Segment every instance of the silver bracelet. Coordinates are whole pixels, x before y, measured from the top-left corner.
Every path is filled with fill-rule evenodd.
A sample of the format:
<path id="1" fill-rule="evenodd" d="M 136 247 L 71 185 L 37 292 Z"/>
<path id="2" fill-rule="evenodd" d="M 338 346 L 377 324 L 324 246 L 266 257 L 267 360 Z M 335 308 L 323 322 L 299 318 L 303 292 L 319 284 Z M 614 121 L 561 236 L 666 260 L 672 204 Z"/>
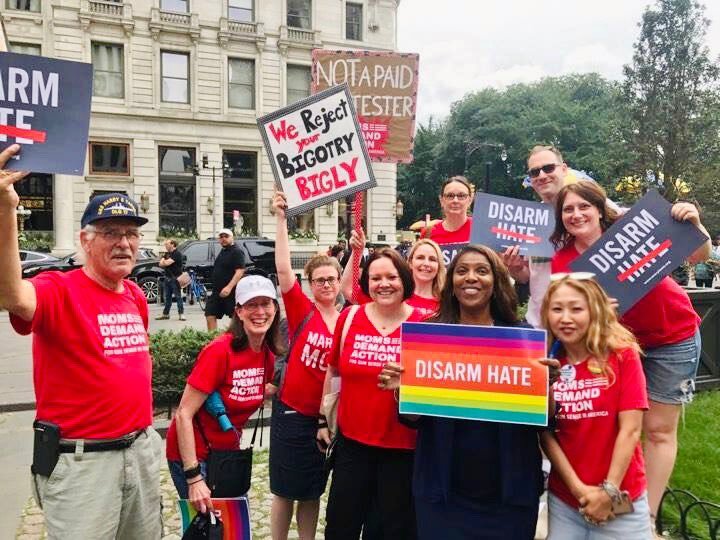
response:
<path id="1" fill-rule="evenodd" d="M 605 479 L 600 486 L 610 497 L 612 502 L 617 502 L 622 499 L 622 495 L 618 487 L 607 479 Z"/>

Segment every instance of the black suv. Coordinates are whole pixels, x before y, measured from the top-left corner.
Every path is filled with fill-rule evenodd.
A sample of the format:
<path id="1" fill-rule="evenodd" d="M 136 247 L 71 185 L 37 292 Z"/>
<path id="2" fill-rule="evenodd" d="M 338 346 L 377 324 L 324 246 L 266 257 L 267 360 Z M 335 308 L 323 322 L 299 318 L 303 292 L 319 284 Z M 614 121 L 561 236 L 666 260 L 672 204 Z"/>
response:
<path id="1" fill-rule="evenodd" d="M 215 259 L 221 248 L 217 240 L 213 239 L 206 240 L 189 240 L 180 244 L 177 249 L 183 256 L 185 268 L 194 268 L 199 278 L 210 290 L 212 286 L 210 279 Z M 152 250 L 140 248 L 136 263 L 131 273 L 128 277 L 139 284 L 149 303 L 161 301 L 162 290 L 160 284 L 164 276 L 164 271 L 158 264 L 158 258 Z M 268 273 L 273 281 L 277 283 L 274 256 L 275 241 L 265 238 L 253 237 L 237 238 L 235 242 L 244 252 L 247 267 L 257 267 Z M 74 258 L 72 254 L 53 264 L 37 265 L 23 269 L 23 278 L 33 277 L 41 272 L 51 270 L 68 271 L 81 266 Z"/>

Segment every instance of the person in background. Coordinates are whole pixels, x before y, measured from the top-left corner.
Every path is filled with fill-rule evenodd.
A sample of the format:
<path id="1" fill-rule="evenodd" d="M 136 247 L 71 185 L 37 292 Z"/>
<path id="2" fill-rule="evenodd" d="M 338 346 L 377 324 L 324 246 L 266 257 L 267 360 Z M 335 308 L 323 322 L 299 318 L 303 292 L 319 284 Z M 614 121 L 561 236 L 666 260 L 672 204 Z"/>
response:
<path id="1" fill-rule="evenodd" d="M 202 349 L 188 378 L 180 403 L 167 433 L 166 454 L 173 482 L 180 498 L 188 499 L 199 512 L 212 511 L 211 492 L 206 483 L 207 470 L 206 461 L 210 448 L 218 450 L 234 450 L 240 447 L 239 435 L 251 415 L 263 405 L 267 384 L 273 377 L 274 355 L 286 352 L 279 331 L 280 313 L 275 286 L 268 278 L 257 275 L 248 275 L 240 280 L 235 291 L 235 308 L 230 326 L 227 331 L 217 337 Z M 219 392 L 234 430 L 222 431 L 217 419 L 202 407 L 208 396 L 215 391 Z M 238 394 L 238 387 L 244 391 Z"/>
<path id="2" fill-rule="evenodd" d="M 212 293 L 207 300 L 205 312 L 207 326 L 207 330 L 215 330 L 217 326 L 217 320 L 225 316 L 232 318 L 235 311 L 235 287 L 243 275 L 245 267 L 245 259 L 243 251 L 235 244 L 233 233 L 230 229 L 223 229 L 218 232 L 218 241 L 222 248 L 215 260 L 212 271 L 211 280 L 213 288 Z"/>
<path id="3" fill-rule="evenodd" d="M 164 285 L 165 303 L 162 315 L 156 317 L 156 320 L 165 320 L 169 319 L 173 296 L 175 296 L 177 304 L 180 321 L 186 320 L 184 314 L 182 293 L 178 281 L 178 277 L 182 274 L 183 268 L 183 256 L 177 249 L 177 241 L 173 239 L 168 239 L 164 241 L 165 252 L 158 263 L 158 265 L 165 270 L 164 281 Z"/>
<path id="4" fill-rule="evenodd" d="M 543 486 L 537 427 L 515 424 L 421 416 L 412 418 L 402 417 L 417 428 L 417 444 L 414 466 L 413 490 L 416 512 L 418 537 L 423 540 L 473 540 L 477 538 L 527 540 L 534 538 L 537 520 L 539 499 Z M 500 257 L 490 248 L 480 245 L 469 245 L 460 250 L 448 267 L 448 276 L 440 295 L 439 311 L 429 322 L 470 325 L 518 327 L 517 300 L 508 272 Z M 389 390 L 397 389 L 402 368 L 399 363 L 387 363 L 378 377 L 378 387 Z M 558 361 L 537 359 L 552 369 L 552 378 L 557 375 Z"/>
<path id="5" fill-rule="evenodd" d="M 652 538 L 645 471 L 640 439 L 644 411 L 648 408 L 646 384 L 640 357 L 640 348 L 634 336 L 619 323 L 609 299 L 589 273 L 554 274 L 542 306 L 542 324 L 563 345 L 558 357 L 561 363 L 560 378 L 551 389 L 558 408 L 553 427 L 541 434 L 542 446 L 552 465 L 549 481 L 548 514 L 548 540 L 579 538 L 594 540 L 613 538 L 648 540 Z M 616 515 L 622 491 L 626 491 L 634 507 L 633 512 Z"/>
<path id="6" fill-rule="evenodd" d="M 63 273 L 48 270 L 27 281 L 21 278 L 16 209 L 20 200 L 13 186 L 28 173 L 2 170 L 0 174 L 0 307 L 9 311 L 11 327 L 21 335 L 33 334 L 32 358 L 36 401 L 35 444 L 31 478 L 33 495 L 44 516 L 45 527 L 49 539 L 159 539 L 162 535 L 160 475 L 162 440 L 152 426 L 152 362 L 149 352 L 147 301 L 137 284 L 127 279 L 134 265 L 142 235 L 140 228 L 148 220 L 140 216 L 138 205 L 124 193 L 100 194 L 89 201 L 80 220 L 80 250 L 87 260 L 82 268 Z M 14 143 L 0 153 L 0 170 L 21 148 Z"/>
<path id="7" fill-rule="evenodd" d="M 292 270 L 285 209 L 286 201 L 284 194 L 277 192 L 272 200 L 277 223 L 275 246 L 275 260 L 278 279 L 287 317 L 290 346 L 284 371 L 276 376 L 274 392 L 269 463 L 270 475 L 270 489 L 273 494 L 271 513 L 271 532 L 274 540 L 286 540 L 297 500 L 296 520 L 300 540 L 311 540 L 315 538 L 321 496 L 325 489 L 328 473 L 325 467 L 325 457 L 316 444 L 318 415 L 327 365 L 327 357 L 332 349 L 334 331 L 339 314 L 334 305 L 339 292 L 340 266 L 337 259 L 321 254 L 313 256 L 304 268 L 312 294 L 312 301 L 306 296 Z"/>
<path id="8" fill-rule="evenodd" d="M 692 400 L 701 349 L 699 324 L 700 320 L 686 292 L 667 276 L 622 315 L 620 322 L 634 334 L 644 353 L 643 365 L 651 407 L 643 418 L 644 449 L 647 460 L 648 497 L 651 514 L 654 518 L 674 466 L 677 450 L 677 428 L 682 406 Z M 566 186 L 558 194 L 555 207 L 556 225 L 550 240 L 559 248 L 551 261 L 552 272 L 568 272 L 571 263 L 597 241 L 618 218 L 617 214 L 608 204 L 604 190 L 594 182 L 583 180 Z M 691 203 L 679 202 L 671 207 L 671 216 L 676 220 L 689 222 L 707 234 L 700 221 L 697 209 Z M 687 258 L 690 264 L 709 258 L 710 239 Z"/>
<path id="9" fill-rule="evenodd" d="M 443 216 L 443 220 L 421 231 L 421 238 L 431 239 L 442 247 L 444 264 L 448 265 L 459 249 L 469 242 L 472 225 L 472 218 L 468 214 L 472 202 L 473 187 L 465 176 L 454 176 L 445 180 L 441 187 L 439 198 Z"/>

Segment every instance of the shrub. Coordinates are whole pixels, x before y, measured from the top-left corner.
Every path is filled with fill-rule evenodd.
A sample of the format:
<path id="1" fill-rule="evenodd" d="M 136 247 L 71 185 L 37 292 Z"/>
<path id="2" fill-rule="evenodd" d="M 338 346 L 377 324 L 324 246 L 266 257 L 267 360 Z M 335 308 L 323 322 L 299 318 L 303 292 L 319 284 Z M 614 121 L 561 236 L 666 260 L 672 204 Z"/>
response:
<path id="1" fill-rule="evenodd" d="M 150 350 L 153 360 L 153 398 L 156 406 L 165 405 L 171 405 L 179 402 L 189 374 L 199 352 L 205 345 L 217 335 L 218 331 L 208 332 L 187 327 L 178 332 L 163 330 L 158 331 L 150 336 Z"/>
<path id="2" fill-rule="evenodd" d="M 54 234 L 49 232 L 25 231 L 19 237 L 19 245 L 20 249 L 49 253 L 54 245 Z"/>

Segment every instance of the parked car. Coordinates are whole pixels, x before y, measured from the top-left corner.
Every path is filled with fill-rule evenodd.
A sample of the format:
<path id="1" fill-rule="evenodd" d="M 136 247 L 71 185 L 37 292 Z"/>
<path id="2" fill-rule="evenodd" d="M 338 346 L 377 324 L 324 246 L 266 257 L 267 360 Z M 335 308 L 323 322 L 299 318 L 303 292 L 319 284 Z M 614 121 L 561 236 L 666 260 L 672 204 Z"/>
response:
<path id="1" fill-rule="evenodd" d="M 59 258 L 52 255 L 48 253 L 25 250 L 21 249 L 20 252 L 20 256 L 21 264 L 22 268 L 36 264 L 52 263 L 59 261 Z"/>

